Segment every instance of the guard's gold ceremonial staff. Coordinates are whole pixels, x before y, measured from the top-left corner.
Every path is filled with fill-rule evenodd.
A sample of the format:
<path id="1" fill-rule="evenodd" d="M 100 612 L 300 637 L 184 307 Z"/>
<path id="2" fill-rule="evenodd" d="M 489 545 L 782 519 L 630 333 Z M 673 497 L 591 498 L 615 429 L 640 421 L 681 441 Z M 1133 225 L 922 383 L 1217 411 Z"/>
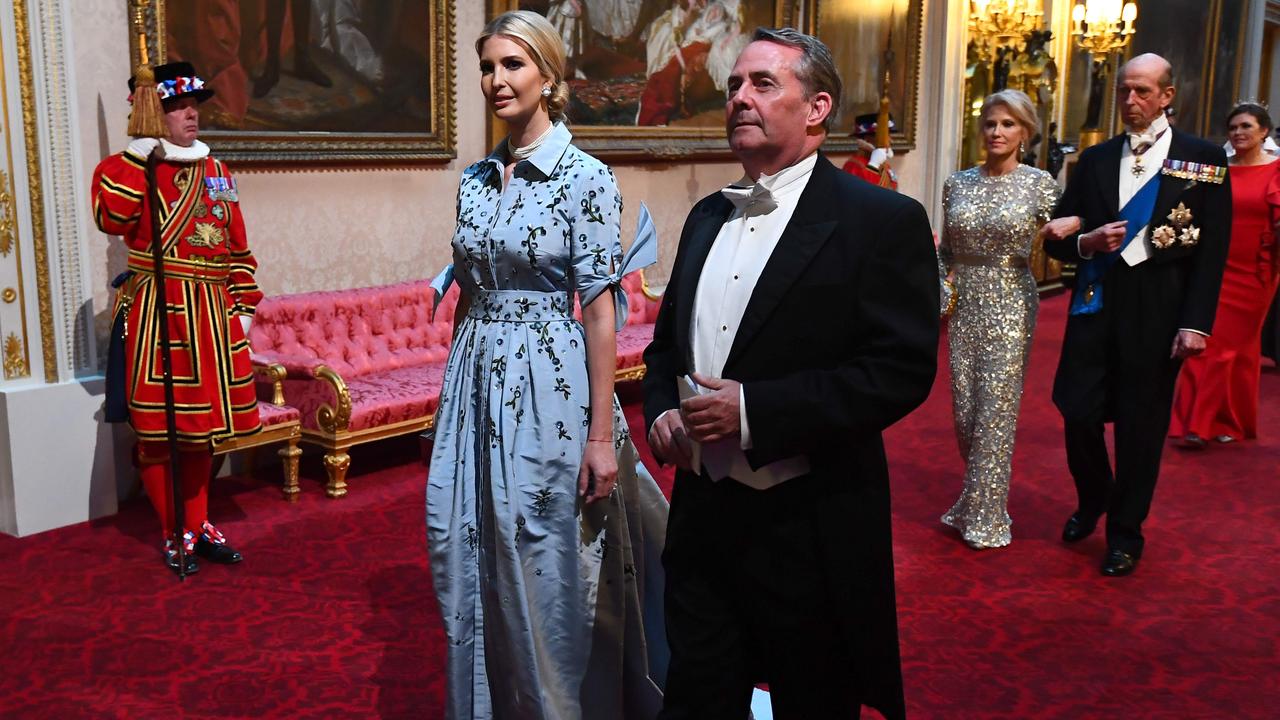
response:
<path id="1" fill-rule="evenodd" d="M 167 297 L 164 266 L 164 255 L 160 211 L 163 200 L 157 188 L 156 169 L 160 159 L 161 146 L 157 145 L 146 159 L 146 196 L 150 219 L 155 315 L 158 326 L 170 471 L 170 486 L 179 580 L 186 580 L 185 517 L 180 478 L 175 399 Z M 141 25 L 141 9 L 139 9 L 138 25 L 140 64 L 136 69 L 128 131 L 131 136 L 161 139 L 167 135 L 162 104 L 156 89 L 154 71 L 149 62 L 146 34 Z"/>

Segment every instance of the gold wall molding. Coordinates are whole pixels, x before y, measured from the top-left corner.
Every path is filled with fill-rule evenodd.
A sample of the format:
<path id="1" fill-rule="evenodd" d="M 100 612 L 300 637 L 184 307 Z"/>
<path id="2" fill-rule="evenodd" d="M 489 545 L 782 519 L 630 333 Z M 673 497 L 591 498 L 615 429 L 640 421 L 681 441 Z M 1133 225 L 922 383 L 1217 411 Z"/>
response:
<path id="1" fill-rule="evenodd" d="M 28 161 L 37 162 L 47 158 L 50 171 L 44 178 L 49 213 L 46 215 L 50 242 L 50 268 L 57 276 L 55 300 L 61 305 L 54 321 L 61 321 L 58 329 L 63 355 L 59 363 L 60 372 L 73 376 L 94 366 L 88 319 L 82 311 L 88 296 L 82 268 L 83 215 L 87 193 L 78 182 L 80 175 L 74 133 L 76 113 L 70 102 L 75 93 L 64 89 L 77 87 L 72 74 L 72 60 L 68 53 L 66 12 L 74 4 L 69 0 L 30 0 L 39 11 L 38 36 L 36 62 L 37 93 L 46 157 Z"/>
<path id="2" fill-rule="evenodd" d="M 15 0 L 12 5 L 23 132 L 25 139 L 25 169 L 28 180 L 28 207 L 21 210 L 29 212 L 39 317 L 44 381 L 51 384 L 70 378 L 94 367 L 94 349 L 89 328 L 91 309 L 82 263 L 84 240 L 81 179 L 75 135 L 76 109 L 70 102 L 75 86 L 67 36 L 68 14 L 72 8 L 70 0 Z"/>
<path id="3" fill-rule="evenodd" d="M 10 332 L 4 342 L 4 372 L 6 380 L 28 376 L 25 348 L 24 344 L 16 333 Z"/>
<path id="4" fill-rule="evenodd" d="M 0 168 L 0 257 L 8 257 L 15 248 L 17 239 L 17 226 L 13 195 L 10 189 L 11 184 L 10 175 L 4 170 Z M 0 63 L 1 69 L 4 63 Z"/>
<path id="5" fill-rule="evenodd" d="M 4 310 L 0 323 L 4 328 L 17 327 L 19 332 L 9 331 L 13 341 L 5 348 L 9 353 L 5 359 L 5 381 L 29 377 L 28 337 L 19 216 L 16 207 L 16 194 L 14 165 L 13 128 L 16 124 L 10 110 L 6 65 L 8 61 L 5 54 L 6 38 L 0 36 L 0 153 L 3 159 L 0 169 L 0 256 L 6 260 L 0 271 L 4 275 L 6 287 L 0 297 L 6 306 L 18 302 L 15 308 Z"/>
<path id="6" fill-rule="evenodd" d="M 40 163 L 35 83 L 30 48 L 30 28 L 28 12 L 28 0 L 14 0 L 13 7 L 21 101 L 26 150 L 32 234 L 36 273 L 44 378 L 46 383 L 57 383 L 59 375 L 50 281 L 48 248 L 45 234 L 43 192 Z"/>

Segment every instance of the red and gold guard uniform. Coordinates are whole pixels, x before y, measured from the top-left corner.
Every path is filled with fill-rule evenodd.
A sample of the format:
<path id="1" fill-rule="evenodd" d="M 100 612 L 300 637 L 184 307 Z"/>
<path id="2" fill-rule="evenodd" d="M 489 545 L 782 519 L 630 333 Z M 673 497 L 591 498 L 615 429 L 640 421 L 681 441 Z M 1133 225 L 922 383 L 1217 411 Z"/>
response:
<path id="1" fill-rule="evenodd" d="M 129 420 L 139 439 L 138 458 L 144 485 L 164 523 L 167 538 L 172 524 L 167 476 L 168 459 L 165 400 L 155 303 L 150 202 L 159 200 L 177 428 L 180 443 L 186 530 L 198 537 L 207 526 L 207 493 L 212 441 L 252 434 L 260 430 L 249 345 L 238 315 L 251 315 L 262 295 L 253 277 L 257 265 L 248 247 L 235 184 L 223 164 L 207 155 L 207 146 L 197 141 L 193 149 L 166 145 L 176 156 L 193 155 L 191 160 L 158 162 L 154 195 L 146 199 L 145 161 L 128 152 L 107 157 L 96 167 L 91 190 L 95 222 L 104 233 L 121 236 L 128 247 L 128 267 L 133 273 L 118 290 L 115 310 L 125 314 L 125 382 Z"/>
<path id="2" fill-rule="evenodd" d="M 898 186 L 896 174 L 889 166 L 887 161 L 879 168 L 872 167 L 869 163 L 870 152 L 859 149 L 841 166 L 844 171 L 854 175 L 872 184 L 891 189 L 896 191 Z"/>

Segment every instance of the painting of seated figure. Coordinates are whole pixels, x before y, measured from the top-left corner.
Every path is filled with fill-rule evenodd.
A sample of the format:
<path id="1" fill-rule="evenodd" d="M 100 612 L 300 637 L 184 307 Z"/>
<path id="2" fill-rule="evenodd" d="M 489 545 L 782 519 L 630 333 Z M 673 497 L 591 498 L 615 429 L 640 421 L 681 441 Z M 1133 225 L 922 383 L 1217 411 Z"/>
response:
<path id="1" fill-rule="evenodd" d="M 794 17 L 795 0 L 491 0 L 489 18 L 511 9 L 531 10 L 546 16 L 563 37 L 568 55 L 568 82 L 572 93 L 568 111 L 578 143 L 593 153 L 614 157 L 626 155 L 668 157 L 727 153 L 723 127 L 726 85 L 734 62 L 756 27 L 790 25 Z M 497 138 L 504 134 L 501 127 L 493 129 Z"/>
<path id="2" fill-rule="evenodd" d="M 312 161 L 443 160 L 453 157 L 452 74 L 448 44 L 452 42 L 453 25 L 451 0 L 187 0 L 175 2 L 131 0 L 137 5 L 154 5 L 153 22 L 163 23 L 161 58 L 192 62 L 215 96 L 201 107 L 201 134 L 224 159 L 243 161 Z"/>

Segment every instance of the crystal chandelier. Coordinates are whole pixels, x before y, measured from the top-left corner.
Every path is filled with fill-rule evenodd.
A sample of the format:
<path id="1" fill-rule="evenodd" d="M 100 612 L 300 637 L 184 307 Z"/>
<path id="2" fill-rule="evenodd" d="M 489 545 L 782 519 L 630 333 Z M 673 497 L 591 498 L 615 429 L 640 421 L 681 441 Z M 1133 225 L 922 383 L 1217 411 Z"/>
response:
<path id="1" fill-rule="evenodd" d="M 1110 53 L 1122 49 L 1129 43 L 1134 31 L 1134 23 L 1137 13 L 1137 8 L 1135 2 L 1123 2 L 1119 0 L 1086 0 L 1075 5 L 1072 14 L 1072 33 L 1079 47 L 1090 52 L 1095 60 L 1104 60 Z"/>
<path id="2" fill-rule="evenodd" d="M 972 38 L 986 57 L 994 57 L 997 50 L 1002 47 L 1015 47 L 1022 44 L 1026 35 L 1040 28 L 1043 14 L 1039 0 L 970 0 L 969 32 Z"/>

